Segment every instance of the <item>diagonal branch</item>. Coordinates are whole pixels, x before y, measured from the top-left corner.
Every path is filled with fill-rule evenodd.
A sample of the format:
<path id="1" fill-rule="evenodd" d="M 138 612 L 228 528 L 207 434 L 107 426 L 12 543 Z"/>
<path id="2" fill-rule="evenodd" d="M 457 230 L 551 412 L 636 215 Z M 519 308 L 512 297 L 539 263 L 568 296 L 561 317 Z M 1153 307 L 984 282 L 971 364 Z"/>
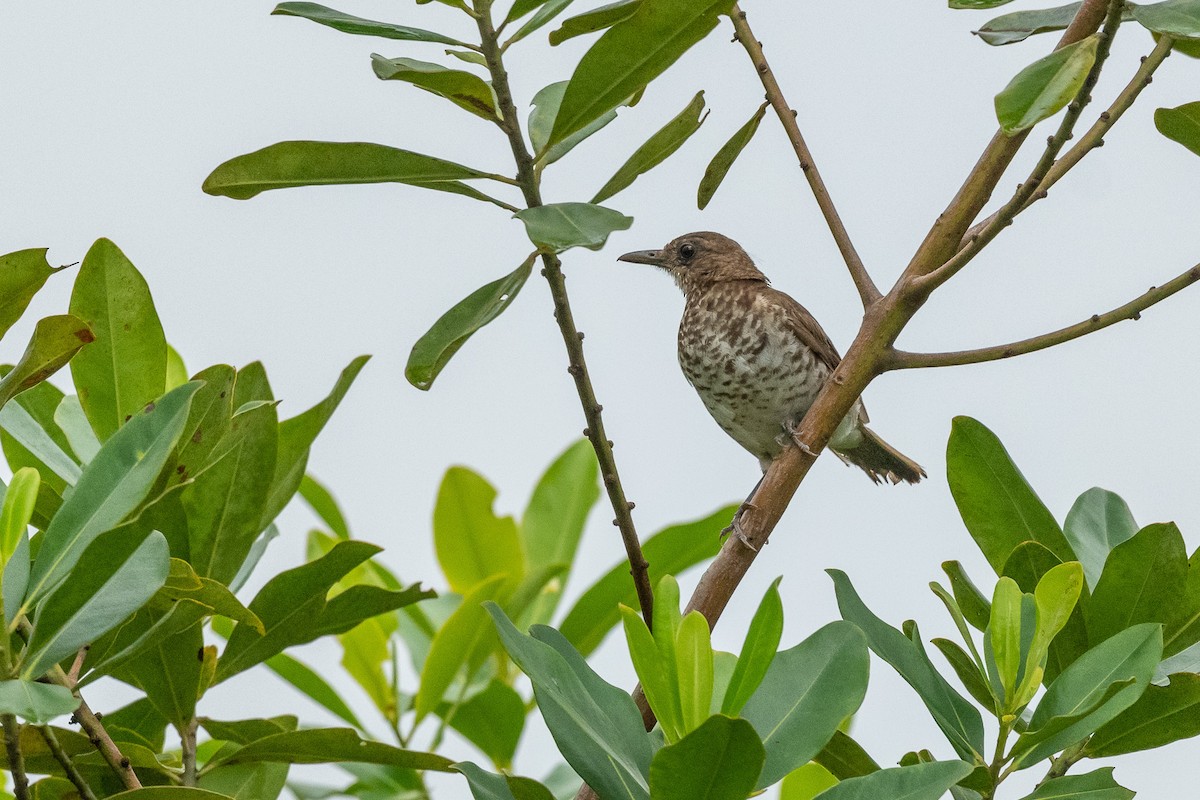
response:
<path id="1" fill-rule="evenodd" d="M 29 800 L 29 788 L 28 777 L 25 769 L 23 755 L 20 745 L 20 732 L 21 728 L 14 714 L 2 714 L 0 718 L 4 733 L 9 770 L 13 779 L 13 793 L 16 800 Z"/>
<path id="2" fill-rule="evenodd" d="M 46 744 L 51 754 L 62 767 L 67 778 L 74 785 L 82 800 L 97 800 L 96 796 L 90 786 L 82 776 L 69 756 L 62 747 L 56 735 L 51 727 L 47 725 L 41 725 L 38 729 Z"/>
<path id="3" fill-rule="evenodd" d="M 896 350 L 886 365 L 886 369 L 903 369 L 950 366 L 981 363 L 1035 352 L 1080 338 L 1125 320 L 1139 320 L 1142 312 L 1200 280 L 1200 263 L 1160 287 L 1153 287 L 1142 295 L 1110 311 L 1095 315 L 1076 324 L 1048 333 L 1007 344 L 969 350 L 934 353 L 918 353 Z"/>
<path id="4" fill-rule="evenodd" d="M 818 205 L 856 286 L 864 308 L 868 308 L 881 298 L 881 293 L 871 278 L 855 248 L 835 206 L 797 123 L 797 112 L 789 106 L 764 55 L 761 44 L 755 37 L 747 22 L 745 12 L 735 3 L 730 12 L 735 30 L 735 41 L 740 42 L 748 53 L 765 90 L 767 98 L 780 120 L 791 143 Z"/>

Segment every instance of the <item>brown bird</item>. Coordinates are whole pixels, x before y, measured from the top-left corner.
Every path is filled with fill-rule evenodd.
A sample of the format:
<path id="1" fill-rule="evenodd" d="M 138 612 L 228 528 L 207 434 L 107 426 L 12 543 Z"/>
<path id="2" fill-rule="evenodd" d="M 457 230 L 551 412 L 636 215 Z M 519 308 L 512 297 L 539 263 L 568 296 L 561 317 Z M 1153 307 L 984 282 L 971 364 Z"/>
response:
<path id="1" fill-rule="evenodd" d="M 789 439 L 841 357 L 814 317 L 790 296 L 773 288 L 740 245 L 722 234 L 698 231 L 675 239 L 661 249 L 630 252 L 618 257 L 622 261 L 657 266 L 669 272 L 685 295 L 686 305 L 678 333 L 678 357 L 682 370 L 717 423 L 744 448 L 757 457 L 764 472 Z M 866 426 L 867 415 L 859 399 L 835 432 L 829 446 L 842 461 L 858 466 L 874 481 L 917 483 L 927 473 Z"/>

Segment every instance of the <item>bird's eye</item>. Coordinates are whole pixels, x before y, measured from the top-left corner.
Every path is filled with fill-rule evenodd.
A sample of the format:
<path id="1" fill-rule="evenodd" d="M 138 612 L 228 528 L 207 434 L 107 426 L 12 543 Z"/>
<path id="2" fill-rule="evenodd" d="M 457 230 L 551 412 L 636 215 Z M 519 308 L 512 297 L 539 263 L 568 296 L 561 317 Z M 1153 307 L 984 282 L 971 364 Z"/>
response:
<path id="1" fill-rule="evenodd" d="M 682 259 L 686 261 L 691 259 L 695 254 L 696 250 L 695 246 L 690 243 L 685 243 L 680 246 L 679 252 Z"/>

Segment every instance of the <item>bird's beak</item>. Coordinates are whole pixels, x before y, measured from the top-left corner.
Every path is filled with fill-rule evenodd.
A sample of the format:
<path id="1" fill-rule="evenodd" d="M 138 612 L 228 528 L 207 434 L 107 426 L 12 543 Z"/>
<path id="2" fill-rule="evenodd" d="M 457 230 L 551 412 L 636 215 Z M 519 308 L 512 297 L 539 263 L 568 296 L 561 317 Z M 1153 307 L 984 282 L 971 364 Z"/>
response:
<path id="1" fill-rule="evenodd" d="M 661 250 L 644 250 L 630 252 L 619 256 L 617 260 L 631 263 L 646 264 L 657 266 L 662 266 L 663 262 L 663 254 Z"/>

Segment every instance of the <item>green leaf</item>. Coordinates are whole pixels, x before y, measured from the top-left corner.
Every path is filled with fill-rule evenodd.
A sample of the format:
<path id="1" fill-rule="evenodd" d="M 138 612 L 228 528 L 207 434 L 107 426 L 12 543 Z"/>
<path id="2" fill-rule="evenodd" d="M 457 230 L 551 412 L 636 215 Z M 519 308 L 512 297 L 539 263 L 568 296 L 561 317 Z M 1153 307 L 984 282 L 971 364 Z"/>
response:
<path id="1" fill-rule="evenodd" d="M 179 786 L 153 786 L 109 795 L 107 800 L 228 800 L 228 796 L 199 788 Z"/>
<path id="2" fill-rule="evenodd" d="M 1159 523 L 1145 527 L 1130 539 L 1114 548 L 1104 566 L 1104 570 L 1086 607 L 1087 624 L 1090 642 L 1102 642 L 1117 633 L 1140 623 L 1153 622 L 1165 624 L 1173 621 L 1183 607 L 1188 569 L 1188 560 L 1182 535 L 1173 523 Z"/>
<path id="3" fill-rule="evenodd" d="M 529 137 L 535 153 L 535 160 L 542 168 L 560 159 L 577 145 L 617 118 L 616 110 L 607 112 L 579 131 L 548 148 L 549 137 L 568 82 L 562 81 L 547 85 L 537 92 L 532 99 L 533 110 L 529 113 L 528 126 Z"/>
<path id="4" fill-rule="evenodd" d="M 1089 740 L 1086 750 L 1088 757 L 1106 757 L 1155 748 L 1200 734 L 1200 675 L 1192 673 L 1178 673 L 1170 676 L 1170 683 L 1165 686 L 1151 685 L 1133 705 L 1096 731 Z"/>
<path id="5" fill-rule="evenodd" d="M 1156 33 L 1183 39 L 1200 39 L 1200 2 L 1196 0 L 1166 0 L 1166 2 L 1147 4 L 1130 4 L 1130 10 L 1134 19 L 1144 27 Z"/>
<path id="6" fill-rule="evenodd" d="M 448 725 L 486 754 L 499 769 L 510 769 L 519 739 L 524 728 L 527 711 L 524 699 L 512 688 L 500 680 L 493 680 L 486 689 L 456 707 L 445 704 L 436 712 L 445 719 L 449 714 Z"/>
<path id="7" fill-rule="evenodd" d="M 60 270 L 51 267 L 46 258 L 47 248 L 34 248 L 0 255 L 0 339 L 23 314 L 34 296 L 42 287 L 50 276 Z"/>
<path id="8" fill-rule="evenodd" d="M 648 703 L 655 713 L 667 741 L 674 742 L 682 739 L 685 734 L 679 692 L 674 680 L 674 665 L 667 664 L 652 635 L 638 612 L 623 604 L 619 606 L 630 657 Z"/>
<path id="9" fill-rule="evenodd" d="M 249 199 L 264 191 L 303 186 L 384 183 L 398 183 L 461 194 L 472 188 L 459 181 L 466 179 L 492 177 L 487 173 L 438 158 L 373 143 L 304 141 L 285 141 L 229 160 L 217 167 L 205 180 L 202 188 L 207 194 L 242 200 Z"/>
<path id="10" fill-rule="evenodd" d="M 1011 0 L 948 0 L 948 6 L 952 9 L 988 9 L 998 7 L 1013 1 Z"/>
<path id="11" fill-rule="evenodd" d="M 56 315 L 39 320 L 24 354 L 15 366 L 0 382 L 0 406 L 4 405 L 14 396 L 44 381 L 74 357 L 83 346 L 93 341 L 95 337 L 86 323 L 73 315 Z"/>
<path id="12" fill-rule="evenodd" d="M 519 19 L 534 11 L 540 7 L 546 4 L 547 0 L 514 0 L 504 20 L 506 25 Z"/>
<path id="13" fill-rule="evenodd" d="M 1170 657 L 1187 650 L 1200 640 L 1200 549 L 1190 557 L 1183 601 L 1177 615 L 1164 629 L 1164 652 Z"/>
<path id="14" fill-rule="evenodd" d="M 1019 672 L 1023 664 L 1022 639 L 1022 606 L 1023 594 L 1014 580 L 1003 576 L 997 583 L 992 602 L 992 614 L 988 632 L 991 651 L 994 655 L 997 677 L 1009 710 L 1015 710 L 1013 697 Z"/>
<path id="15" fill-rule="evenodd" d="M 708 165 L 698 187 L 697 194 L 697 205 L 700 210 L 705 209 L 728 173 L 734 162 L 755 135 L 769 105 L 768 101 L 764 102 L 744 125 L 739 128 L 733 135 L 718 151 Z"/>
<path id="16" fill-rule="evenodd" d="M 648 800 L 649 790 L 647 777 L 652 754 L 651 741 L 643 726 L 641 716 L 629 695 L 622 690 L 607 684 L 594 673 L 576 652 L 569 661 L 564 652 L 570 650 L 568 642 L 553 629 L 535 626 L 540 638 L 521 634 L 494 603 L 487 608 L 495 621 L 502 643 L 512 659 L 532 681 L 538 707 L 562 755 L 581 777 L 603 797 L 618 797 Z M 552 643 L 539 641 L 543 635 Z"/>
<path id="17" fill-rule="evenodd" d="M 950 489 L 965 525 L 991 565 L 999 574 L 1012 551 L 1025 540 L 1041 542 L 1063 561 L 1073 560 L 1073 554 L 1057 523 L 1012 461 L 997 437 L 979 422 L 969 417 L 955 417 L 947 449 L 947 470 Z"/>
<path id="18" fill-rule="evenodd" d="M 341 665 L 368 696 L 383 717 L 393 723 L 398 722 L 400 711 L 400 700 L 397 696 L 395 681 L 385 674 L 384 665 L 392 663 L 391 634 L 395 632 L 396 624 L 394 615 L 384 615 L 369 619 L 337 637 L 342 650 Z"/>
<path id="19" fill-rule="evenodd" d="M 140 541 L 122 531 L 100 537 L 83 552 L 67 580 L 40 605 L 33 619 L 34 628 L 22 666 L 21 678 L 38 679 L 55 664 L 118 625 L 139 608 L 162 586 L 167 577 L 169 553 L 165 538 L 156 531 Z"/>
<path id="20" fill-rule="evenodd" d="M 595 195 L 590 202 L 594 204 L 600 203 L 631 185 L 637 177 L 658 165 L 672 154 L 699 129 L 707 115 L 700 115 L 705 108 L 704 91 L 699 91 L 684 109 L 640 146 Z"/>
<path id="21" fill-rule="evenodd" d="M 72 450 L 84 464 L 90 462 L 100 450 L 101 443 L 90 426 L 77 396 L 71 395 L 63 398 L 54 412 L 54 420 L 68 441 Z M 169 388 L 175 388 L 186 381 L 181 382 Z"/>
<path id="22" fill-rule="evenodd" d="M 643 88 L 716 27 L 719 15 L 729 13 L 732 0 L 643 0 L 632 14 L 614 25 L 582 57 L 567 87 L 549 139 L 550 145 L 559 142 L 615 108 Z"/>
<path id="23" fill-rule="evenodd" d="M 1131 800 L 1136 793 L 1117 784 L 1112 776 L 1113 768 L 1107 767 L 1082 775 L 1064 776 L 1053 778 L 1042 783 L 1031 793 L 1021 800 Z"/>
<path id="24" fill-rule="evenodd" d="M 96 241 L 85 257 L 75 282 L 70 301 L 70 313 L 84 322 L 95 336 L 92 344 L 71 362 L 71 370 L 79 399 L 98 437 L 104 441 L 148 403 L 157 399 L 165 391 L 167 347 L 162 328 L 145 279 L 114 243 L 103 238 Z"/>
<path id="25" fill-rule="evenodd" d="M 315 764 L 348 761 L 444 772 L 452 772 L 452 761 L 436 754 L 407 750 L 372 741 L 364 741 L 354 730 L 347 728 L 321 728 L 284 732 L 265 737 L 212 759 L 206 768 L 211 768 L 217 764 L 260 762 L 274 762 L 296 764 Z"/>
<path id="26" fill-rule="evenodd" d="M 310 474 L 305 474 L 299 488 L 299 494 L 338 539 L 347 540 L 351 538 L 348 524 L 335 498 L 328 488 Z"/>
<path id="27" fill-rule="evenodd" d="M 756 788 L 768 787 L 817 755 L 842 723 L 858 709 L 865 695 L 869 669 L 867 643 L 860 631 L 849 622 L 834 622 L 825 626 L 796 646 L 777 654 L 759 688 L 746 704 L 741 716 L 751 722 L 761 737 L 766 750 L 766 761 Z"/>
<path id="28" fill-rule="evenodd" d="M 784 616 L 782 603 L 778 589 L 782 577 L 777 577 L 770 585 L 752 619 L 721 705 L 721 714 L 732 716 L 740 714 L 746 703 L 759 687 L 775 657 L 782 635 Z"/>
<path id="29" fill-rule="evenodd" d="M 233 416 L 236 373 L 229 365 L 215 365 L 198 372 L 194 379 L 205 382 L 194 397 L 179 445 L 176 452 L 176 473 L 170 480 L 181 482 L 198 474 L 205 467 L 211 464 L 211 455 L 228 430 Z"/>
<path id="30" fill-rule="evenodd" d="M 1089 640 L 1083 611 L 1086 605 L 1087 595 L 1085 587 L 1081 587 L 1080 594 L 1083 599 L 1079 601 L 1062 628 L 1050 643 L 1044 674 L 1041 678 L 1048 684 L 1089 648 Z M 1034 593 L 1043 577 L 1064 563 L 1046 547 L 1034 541 L 1026 541 L 1013 550 L 1003 569 L 1003 575 L 1013 579 L 1025 593 Z"/>
<path id="31" fill-rule="evenodd" d="M 585 655 L 595 650 L 610 629 L 620 621 L 619 605 L 637 606 L 636 590 L 630 577 L 628 563 L 623 560 L 611 569 L 579 598 L 563 620 L 560 629 L 573 646 Z M 715 555 L 720 549 L 719 533 L 728 523 L 739 506 L 731 505 L 719 509 L 706 518 L 669 527 L 655 534 L 643 542 L 643 552 L 650 564 L 649 576 L 652 585 L 657 585 L 662 576 L 680 574 L 689 567 Z"/>
<path id="32" fill-rule="evenodd" d="M 72 569 L 82 553 L 100 534 L 115 527 L 140 504 L 149 492 L 177 441 L 187 418 L 190 400 L 200 386 L 196 381 L 175 389 L 137 414 L 108 440 L 83 472 L 75 488 L 54 517 L 44 535 L 32 572 L 25 603 L 30 607 L 57 586 Z"/>
<path id="33" fill-rule="evenodd" d="M 261 621 L 238 600 L 236 596 L 223 584 L 210 578 L 198 576 L 189 563 L 173 557 L 170 561 L 170 570 L 166 583 L 159 594 L 165 604 L 174 604 L 181 600 L 187 600 L 204 605 L 210 609 L 212 614 L 223 616 L 235 622 L 246 624 L 260 633 L 265 633 Z"/>
<path id="34" fill-rule="evenodd" d="M 1072 664 L 1052 683 L 1038 705 L 1025 732 L 1019 737 L 1010 754 L 1019 767 L 1029 766 L 1080 741 L 1133 705 L 1146 689 L 1162 654 L 1162 633 L 1160 624 L 1146 623 L 1125 630 L 1091 649 Z"/>
<path id="35" fill-rule="evenodd" d="M 981 674 L 979 667 L 972 658 L 955 642 L 942 638 L 935 638 L 930 641 L 944 656 L 967 691 L 980 705 L 989 710 L 995 710 L 997 704 L 985 675 Z"/>
<path id="36" fill-rule="evenodd" d="M 198 787 L 217 792 L 234 800 L 276 800 L 287 783 L 289 765 L 278 763 L 259 763 L 221 766 L 200 775 L 197 782 Z"/>
<path id="37" fill-rule="evenodd" d="M 26 536 L 41 482 L 39 473 L 34 468 L 24 467 L 15 471 L 7 487 L 3 492 L 0 510 L 0 570 L 6 565 Z"/>
<path id="38" fill-rule="evenodd" d="M 27 466 L 37 468 L 42 477 L 43 489 L 60 495 L 47 517 L 52 516 L 61 500 L 61 495 L 67 486 L 75 486 L 81 474 L 80 464 L 71 453 L 70 443 L 53 419 L 54 413 L 63 398 L 63 393 L 49 383 L 41 383 L 16 397 L 13 401 L 0 408 L 0 428 L 3 432 L 3 446 L 5 455 L 12 470 Z"/>
<path id="39" fill-rule="evenodd" d="M 1117 494 L 1095 487 L 1080 495 L 1068 513 L 1063 528 L 1063 532 L 1085 573 L 1088 587 L 1094 590 L 1103 570 L 1105 562 L 1113 548 L 1134 536 L 1138 527 L 1127 504 Z"/>
<path id="40" fill-rule="evenodd" d="M 420 337 L 414 345 L 405 368 L 405 378 L 418 389 L 428 390 L 447 363 L 475 332 L 494 320 L 512 303 L 530 275 L 536 254 L 532 254 L 512 272 L 477 289 L 442 315 L 425 334 Z"/>
<path id="41" fill-rule="evenodd" d="M 990 618 L 990 602 L 974 584 L 958 561 L 946 561 L 941 564 L 943 570 L 949 578 L 954 599 L 965 620 L 973 627 L 980 631 L 985 630 Z"/>
<path id="42" fill-rule="evenodd" d="M 557 17 L 574 0 L 550 0 L 542 3 L 536 14 L 516 31 L 504 44 L 505 48 L 525 38 L 534 32 L 540 29 Z"/>
<path id="43" fill-rule="evenodd" d="M 382 80 L 396 80 L 406 82 L 444 98 L 475 115 L 491 121 L 499 121 L 495 95 L 491 86 L 481 78 L 469 72 L 451 69 L 434 63 L 407 58 L 388 59 L 372 53 L 372 66 L 376 76 Z"/>
<path id="44" fill-rule="evenodd" d="M 45 725 L 55 718 L 64 714 L 72 713 L 80 705 L 80 699 L 74 696 L 66 687 L 41 683 L 29 680 L 0 680 L 0 713 L 15 714 L 32 725 Z"/>
<path id="45" fill-rule="evenodd" d="M 840 780 L 869 774 L 881 768 L 854 739 L 839 729 L 834 734 L 827 745 L 812 760 L 819 764 Z"/>
<path id="46" fill-rule="evenodd" d="M 1002 15 L 985 23 L 976 33 L 986 44 L 998 46 L 1020 42 L 1035 34 L 1064 30 L 1074 18 L 1082 4 L 1078 1 L 1066 5 L 1052 8 L 1021 11 Z"/>
<path id="47" fill-rule="evenodd" d="M 201 626 L 193 623 L 191 626 L 152 641 L 133 657 L 125 660 L 113 671 L 116 677 L 139 688 L 146 696 L 160 714 L 181 730 L 195 717 L 197 701 L 207 685 L 204 669 L 205 661 L 214 657 L 205 648 Z"/>
<path id="48" fill-rule="evenodd" d="M 469 46 L 456 39 L 431 31 L 390 23 L 374 21 L 347 14 L 316 3 L 304 2 L 285 2 L 279 4 L 271 13 L 275 15 L 300 17 L 348 34 L 374 36 L 396 40 L 431 42 L 464 47 Z"/>
<path id="49" fill-rule="evenodd" d="M 281 678 L 322 707 L 357 728 L 362 729 L 362 725 L 350 708 L 331 685 L 315 671 L 300 661 L 285 653 L 280 653 L 266 660 L 265 665 Z"/>
<path id="50" fill-rule="evenodd" d="M 558 29 L 549 34 L 549 43 L 556 46 L 569 39 L 609 28 L 632 15 L 639 7 L 643 0 L 618 0 L 564 20 Z"/>
<path id="51" fill-rule="evenodd" d="M 1003 130 L 1010 135 L 1023 131 L 1052 116 L 1068 104 L 1078 93 L 1095 61 L 1099 39 L 1096 34 L 1061 48 L 1023 69 L 995 98 L 996 114 Z"/>
<path id="52" fill-rule="evenodd" d="M 666 746 L 656 753 L 649 769 L 650 790 L 655 800 L 693 800 L 700 797 L 709 800 L 743 800 L 752 792 L 764 762 L 765 752 L 754 729 L 747 721 L 718 715 L 711 717 L 678 742 Z"/>
<path id="53" fill-rule="evenodd" d="M 594 250 L 601 249 L 612 232 L 628 229 L 632 225 L 633 219 L 606 207 L 584 203 L 559 203 L 527 208 L 513 215 L 525 224 L 528 237 L 538 248 L 557 253 L 579 246 Z"/>
<path id="54" fill-rule="evenodd" d="M 893 800 L 937 800 L 952 786 L 972 772 L 974 766 L 963 761 L 934 761 L 907 766 L 880 770 L 861 777 L 848 778 L 817 796 L 821 800 L 877 800 L 884 797 Z"/>
<path id="55" fill-rule="evenodd" d="M 487 771 L 468 761 L 455 763 L 454 769 L 462 774 L 467 780 L 474 800 L 554 800 L 553 794 L 543 785 L 531 779 L 512 775 L 498 775 Z"/>
<path id="56" fill-rule="evenodd" d="M 1155 111 L 1154 116 L 1155 125 L 1159 132 L 1168 138 L 1181 144 L 1194 153 L 1200 156 L 1200 102 L 1193 102 L 1173 108 L 1160 108 Z"/>
<path id="57" fill-rule="evenodd" d="M 844 619 L 857 625 L 866 636 L 870 649 L 894 667 L 921 697 L 937 724 L 960 755 L 973 759 L 984 751 L 982 719 L 976 707 L 958 694 L 934 668 L 924 651 L 900 631 L 886 624 L 867 608 L 844 573 L 838 570 L 826 570 L 834 581 L 839 608 Z"/>
<path id="58" fill-rule="evenodd" d="M 526 572 L 525 561 L 515 521 L 510 517 L 497 517 L 492 509 L 497 492 L 484 478 L 466 467 L 456 467 L 447 470 L 439 490 L 433 517 L 434 543 L 439 563 L 453 591 L 466 595 L 481 583 L 497 575 L 506 575 L 511 586 L 515 586 Z"/>
<path id="59" fill-rule="evenodd" d="M 1031 700 L 1044 675 L 1044 666 L 1052 643 L 1061 631 L 1065 629 L 1072 617 L 1084 586 L 1084 576 L 1082 566 L 1077 562 L 1070 562 L 1052 567 L 1038 581 L 1034 594 L 1037 611 L 1037 627 L 1024 664 L 1023 678 L 1017 692 L 1017 706 L 1023 706 Z"/>
<path id="60" fill-rule="evenodd" d="M 794 770 L 783 779 L 780 786 L 780 800 L 811 800 L 819 794 L 837 784 L 839 780 L 824 767 L 817 763 L 811 762 Z"/>
<path id="61" fill-rule="evenodd" d="M 698 728 L 704 720 L 708 718 L 713 695 L 713 656 L 708 622 L 700 612 L 692 611 L 683 617 L 676 638 L 675 646 L 676 668 L 676 679 L 681 703 L 683 730 L 690 732 Z"/>

